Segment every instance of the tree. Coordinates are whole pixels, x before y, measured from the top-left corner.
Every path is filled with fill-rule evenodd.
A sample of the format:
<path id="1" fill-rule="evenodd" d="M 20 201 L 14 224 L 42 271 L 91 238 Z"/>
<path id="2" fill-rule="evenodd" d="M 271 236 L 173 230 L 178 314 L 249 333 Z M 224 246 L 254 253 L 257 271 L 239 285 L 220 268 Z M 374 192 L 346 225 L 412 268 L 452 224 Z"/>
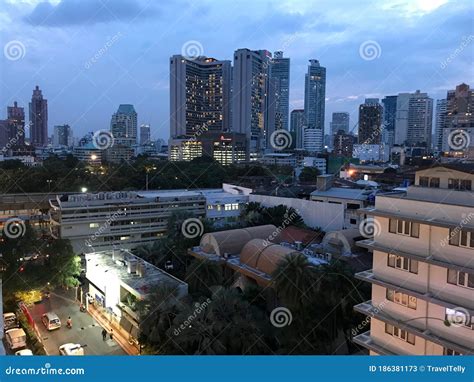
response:
<path id="1" fill-rule="evenodd" d="M 194 260 L 187 270 L 185 280 L 188 283 L 191 293 L 200 294 L 206 296 L 210 296 L 212 293 L 210 287 L 222 285 L 223 281 L 222 271 L 222 267 L 215 262 L 210 260 Z"/>
<path id="2" fill-rule="evenodd" d="M 321 174 L 319 170 L 317 168 L 313 167 L 304 167 L 301 172 L 299 176 L 299 181 L 302 182 L 311 182 L 315 183 L 316 181 L 317 176 Z"/>
<path id="3" fill-rule="evenodd" d="M 69 240 L 63 239 L 57 239 L 47 245 L 44 252 L 49 255 L 49 263 L 50 271 L 53 276 L 50 283 L 57 286 L 68 287 L 76 286 L 79 284 L 78 277 L 81 271 L 81 262 L 79 256 L 75 255 Z"/>

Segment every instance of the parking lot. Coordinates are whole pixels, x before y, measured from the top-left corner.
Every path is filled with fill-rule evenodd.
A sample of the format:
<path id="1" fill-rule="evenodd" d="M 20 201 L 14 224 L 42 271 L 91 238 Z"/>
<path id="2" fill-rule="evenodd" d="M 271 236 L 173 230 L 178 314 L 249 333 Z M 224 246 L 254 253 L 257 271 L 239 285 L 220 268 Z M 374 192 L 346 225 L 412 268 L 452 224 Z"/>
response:
<path id="1" fill-rule="evenodd" d="M 105 342 L 102 337 L 102 327 L 87 313 L 80 311 L 79 306 L 73 301 L 73 294 L 71 290 L 71 293 L 51 293 L 50 298 L 37 303 L 30 307 L 31 314 L 40 332 L 42 340 L 48 355 L 59 355 L 59 346 L 68 343 L 72 343 L 84 345 L 84 355 L 127 355 L 114 339 L 110 339 L 108 335 Z M 52 331 L 48 331 L 41 321 L 41 316 L 48 312 L 55 312 L 59 317 L 62 324 L 61 328 Z M 69 316 L 72 318 L 72 329 L 66 328 L 66 322 Z"/>

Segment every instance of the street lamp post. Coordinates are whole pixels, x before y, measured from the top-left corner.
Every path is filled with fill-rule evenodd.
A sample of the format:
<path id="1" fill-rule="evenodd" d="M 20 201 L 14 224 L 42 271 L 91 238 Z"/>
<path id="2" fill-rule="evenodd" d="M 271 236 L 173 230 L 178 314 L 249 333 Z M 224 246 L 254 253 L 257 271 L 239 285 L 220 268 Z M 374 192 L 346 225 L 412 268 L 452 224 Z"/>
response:
<path id="1" fill-rule="evenodd" d="M 146 177 L 146 181 L 145 188 L 147 192 L 149 188 L 149 172 L 153 170 L 156 170 L 156 167 L 154 166 L 147 166 L 145 167 Z"/>

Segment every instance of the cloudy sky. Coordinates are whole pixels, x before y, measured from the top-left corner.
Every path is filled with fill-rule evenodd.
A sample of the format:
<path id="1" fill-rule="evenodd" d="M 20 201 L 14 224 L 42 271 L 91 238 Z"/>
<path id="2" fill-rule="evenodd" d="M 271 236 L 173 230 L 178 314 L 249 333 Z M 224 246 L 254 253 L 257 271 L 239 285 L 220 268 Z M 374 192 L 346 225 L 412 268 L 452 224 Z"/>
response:
<path id="1" fill-rule="evenodd" d="M 281 50 L 291 59 L 290 109 L 303 107 L 304 91 L 304 75 L 309 59 L 316 58 L 327 68 L 326 127 L 334 110 L 351 112 L 351 125 L 356 123 L 358 105 L 367 97 L 381 97 L 401 92 L 426 91 L 435 99 L 445 97 L 447 91 L 463 81 L 473 86 L 474 38 L 472 1 L 424 0 L 386 0 L 382 1 L 348 0 L 179 0 L 167 1 L 145 0 L 0 0 L 0 42 L 3 52 L 0 58 L 0 119 L 6 118 L 6 106 L 16 101 L 26 108 L 35 85 L 39 85 L 49 103 L 49 133 L 56 124 L 69 123 L 77 136 L 100 129 L 108 129 L 111 115 L 121 102 L 135 104 L 140 123 L 151 123 L 154 138 L 169 138 L 169 57 L 189 47 L 202 47 L 203 54 L 221 59 L 231 59 L 233 51 L 238 48 Z"/>

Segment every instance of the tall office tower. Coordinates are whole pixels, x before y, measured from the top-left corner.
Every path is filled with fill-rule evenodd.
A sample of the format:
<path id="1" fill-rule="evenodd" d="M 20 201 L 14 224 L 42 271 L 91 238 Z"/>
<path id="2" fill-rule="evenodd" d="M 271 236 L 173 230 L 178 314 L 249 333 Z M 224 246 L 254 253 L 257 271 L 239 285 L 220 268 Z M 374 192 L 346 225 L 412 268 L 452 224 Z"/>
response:
<path id="1" fill-rule="evenodd" d="M 306 122 L 309 129 L 317 129 L 321 131 L 317 134 L 321 136 L 321 145 L 317 151 L 322 151 L 323 145 L 324 128 L 325 112 L 325 99 L 326 77 L 326 68 L 321 66 L 318 60 L 312 59 L 308 67 L 308 71 L 305 76 L 305 95 L 304 108 L 306 116 Z"/>
<path id="2" fill-rule="evenodd" d="M 0 150 L 1 152 L 5 152 L 7 151 L 7 147 L 9 140 L 9 132 L 10 128 L 9 127 L 10 125 L 8 120 L 0 120 Z"/>
<path id="3" fill-rule="evenodd" d="M 69 147 L 73 146 L 73 134 L 72 129 L 69 125 L 65 124 L 63 125 L 58 125 L 54 126 L 53 145 L 55 147 Z"/>
<path id="4" fill-rule="evenodd" d="M 395 124 L 396 120 L 397 100 L 397 96 L 387 96 L 382 99 L 383 111 L 383 142 L 391 147 L 394 145 L 395 139 Z"/>
<path id="5" fill-rule="evenodd" d="M 356 244 L 373 252 L 373 268 L 356 274 L 356 278 L 372 284 L 372 295 L 370 300 L 355 306 L 355 310 L 370 317 L 370 324 L 358 335 L 354 337 L 354 342 L 368 349 L 371 355 L 473 355 L 474 297 L 474 266 L 472 259 L 474 248 L 474 226 L 467 213 L 473 206 L 472 189 L 474 182 L 473 167 L 465 164 L 448 164 L 417 171 L 415 175 L 415 186 L 409 186 L 405 194 L 376 196 L 375 205 L 358 211 L 371 216 L 366 222 L 366 227 L 371 227 L 372 231 L 364 230 L 366 238 Z"/>
<path id="6" fill-rule="evenodd" d="M 127 104 L 121 104 L 118 109 L 116 113 L 113 114 L 111 119 L 110 130 L 114 137 L 116 143 L 121 144 L 126 146 L 130 146 L 136 143 L 137 139 L 137 114 L 135 110 L 133 105 Z"/>
<path id="7" fill-rule="evenodd" d="M 332 153 L 336 156 L 341 157 L 348 157 L 348 158 L 352 157 L 353 152 L 354 140 L 354 136 L 351 134 L 343 130 L 338 130 L 333 138 L 333 149 Z"/>
<path id="8" fill-rule="evenodd" d="M 303 148 L 303 130 L 306 124 L 305 121 L 305 113 L 303 109 L 295 109 L 291 111 L 290 124 L 290 131 L 295 134 L 296 139 L 295 146 L 298 150 Z"/>
<path id="9" fill-rule="evenodd" d="M 324 138 L 322 134 L 323 130 L 318 128 L 305 127 L 303 130 L 303 149 L 312 153 L 316 153 L 321 151 L 323 146 L 323 140 Z"/>
<path id="10" fill-rule="evenodd" d="M 445 126 L 446 121 L 447 103 L 447 99 L 440 99 L 436 101 L 435 118 L 435 132 L 434 137 L 433 148 L 438 151 L 442 151 L 443 137 L 443 129 Z"/>
<path id="11" fill-rule="evenodd" d="M 350 132 L 349 131 L 350 120 L 350 116 L 348 112 L 334 112 L 332 115 L 332 121 L 330 122 L 330 126 L 331 136 L 334 136 L 337 132 L 341 130 L 346 133 Z"/>
<path id="12" fill-rule="evenodd" d="M 275 93 L 275 129 L 282 129 L 289 130 L 289 101 L 290 67 L 290 58 L 283 58 L 283 52 L 279 51 L 274 52 L 274 56 L 271 62 L 271 69 L 270 76 L 273 81 L 274 79 Z"/>
<path id="13" fill-rule="evenodd" d="M 431 147 L 432 125 L 433 115 L 433 99 L 428 97 L 427 93 L 422 93 L 418 90 L 411 95 L 409 102 L 408 122 L 407 139 L 407 144 L 411 146 L 424 146 L 430 149 Z"/>
<path id="14" fill-rule="evenodd" d="M 232 130 L 236 132 L 246 134 L 248 143 L 247 148 L 248 151 L 247 160 L 253 160 L 257 158 L 264 148 L 271 148 L 269 138 L 275 129 L 274 96 L 274 81 L 270 80 L 269 73 L 271 62 L 271 53 L 265 50 L 254 51 L 247 49 L 239 49 L 234 52 L 233 81 L 233 87 Z"/>
<path id="15" fill-rule="evenodd" d="M 194 137 L 201 134 L 205 131 L 230 131 L 230 125 L 231 62 L 226 60 L 219 60 L 202 56 L 194 59 L 190 59 L 180 55 L 175 55 L 170 58 L 170 138 L 187 137 Z"/>
<path id="16" fill-rule="evenodd" d="M 24 145 L 25 139 L 25 115 L 23 107 L 19 107 L 16 101 L 15 101 L 13 106 L 7 106 L 7 118 L 9 122 L 9 139 L 14 140 L 16 145 Z"/>
<path id="17" fill-rule="evenodd" d="M 473 92 L 468 85 L 463 83 L 457 86 L 455 90 L 451 90 L 447 92 L 446 119 L 443 131 L 443 151 L 458 151 L 474 147 L 474 97 Z"/>
<path id="18" fill-rule="evenodd" d="M 364 104 L 359 105 L 359 117 L 358 140 L 358 144 L 367 144 L 374 145 L 382 143 L 382 120 L 383 108 L 376 97 L 371 99 L 366 99 Z"/>
<path id="19" fill-rule="evenodd" d="M 151 134 L 150 125 L 148 124 L 142 124 L 140 127 L 140 144 L 143 145 L 149 144 L 151 141 Z"/>
<path id="20" fill-rule="evenodd" d="M 47 100 L 43 98 L 42 92 L 37 85 L 33 92 L 32 98 L 29 105 L 30 125 L 30 141 L 32 145 L 37 146 L 46 146 L 48 142 L 48 113 Z"/>

